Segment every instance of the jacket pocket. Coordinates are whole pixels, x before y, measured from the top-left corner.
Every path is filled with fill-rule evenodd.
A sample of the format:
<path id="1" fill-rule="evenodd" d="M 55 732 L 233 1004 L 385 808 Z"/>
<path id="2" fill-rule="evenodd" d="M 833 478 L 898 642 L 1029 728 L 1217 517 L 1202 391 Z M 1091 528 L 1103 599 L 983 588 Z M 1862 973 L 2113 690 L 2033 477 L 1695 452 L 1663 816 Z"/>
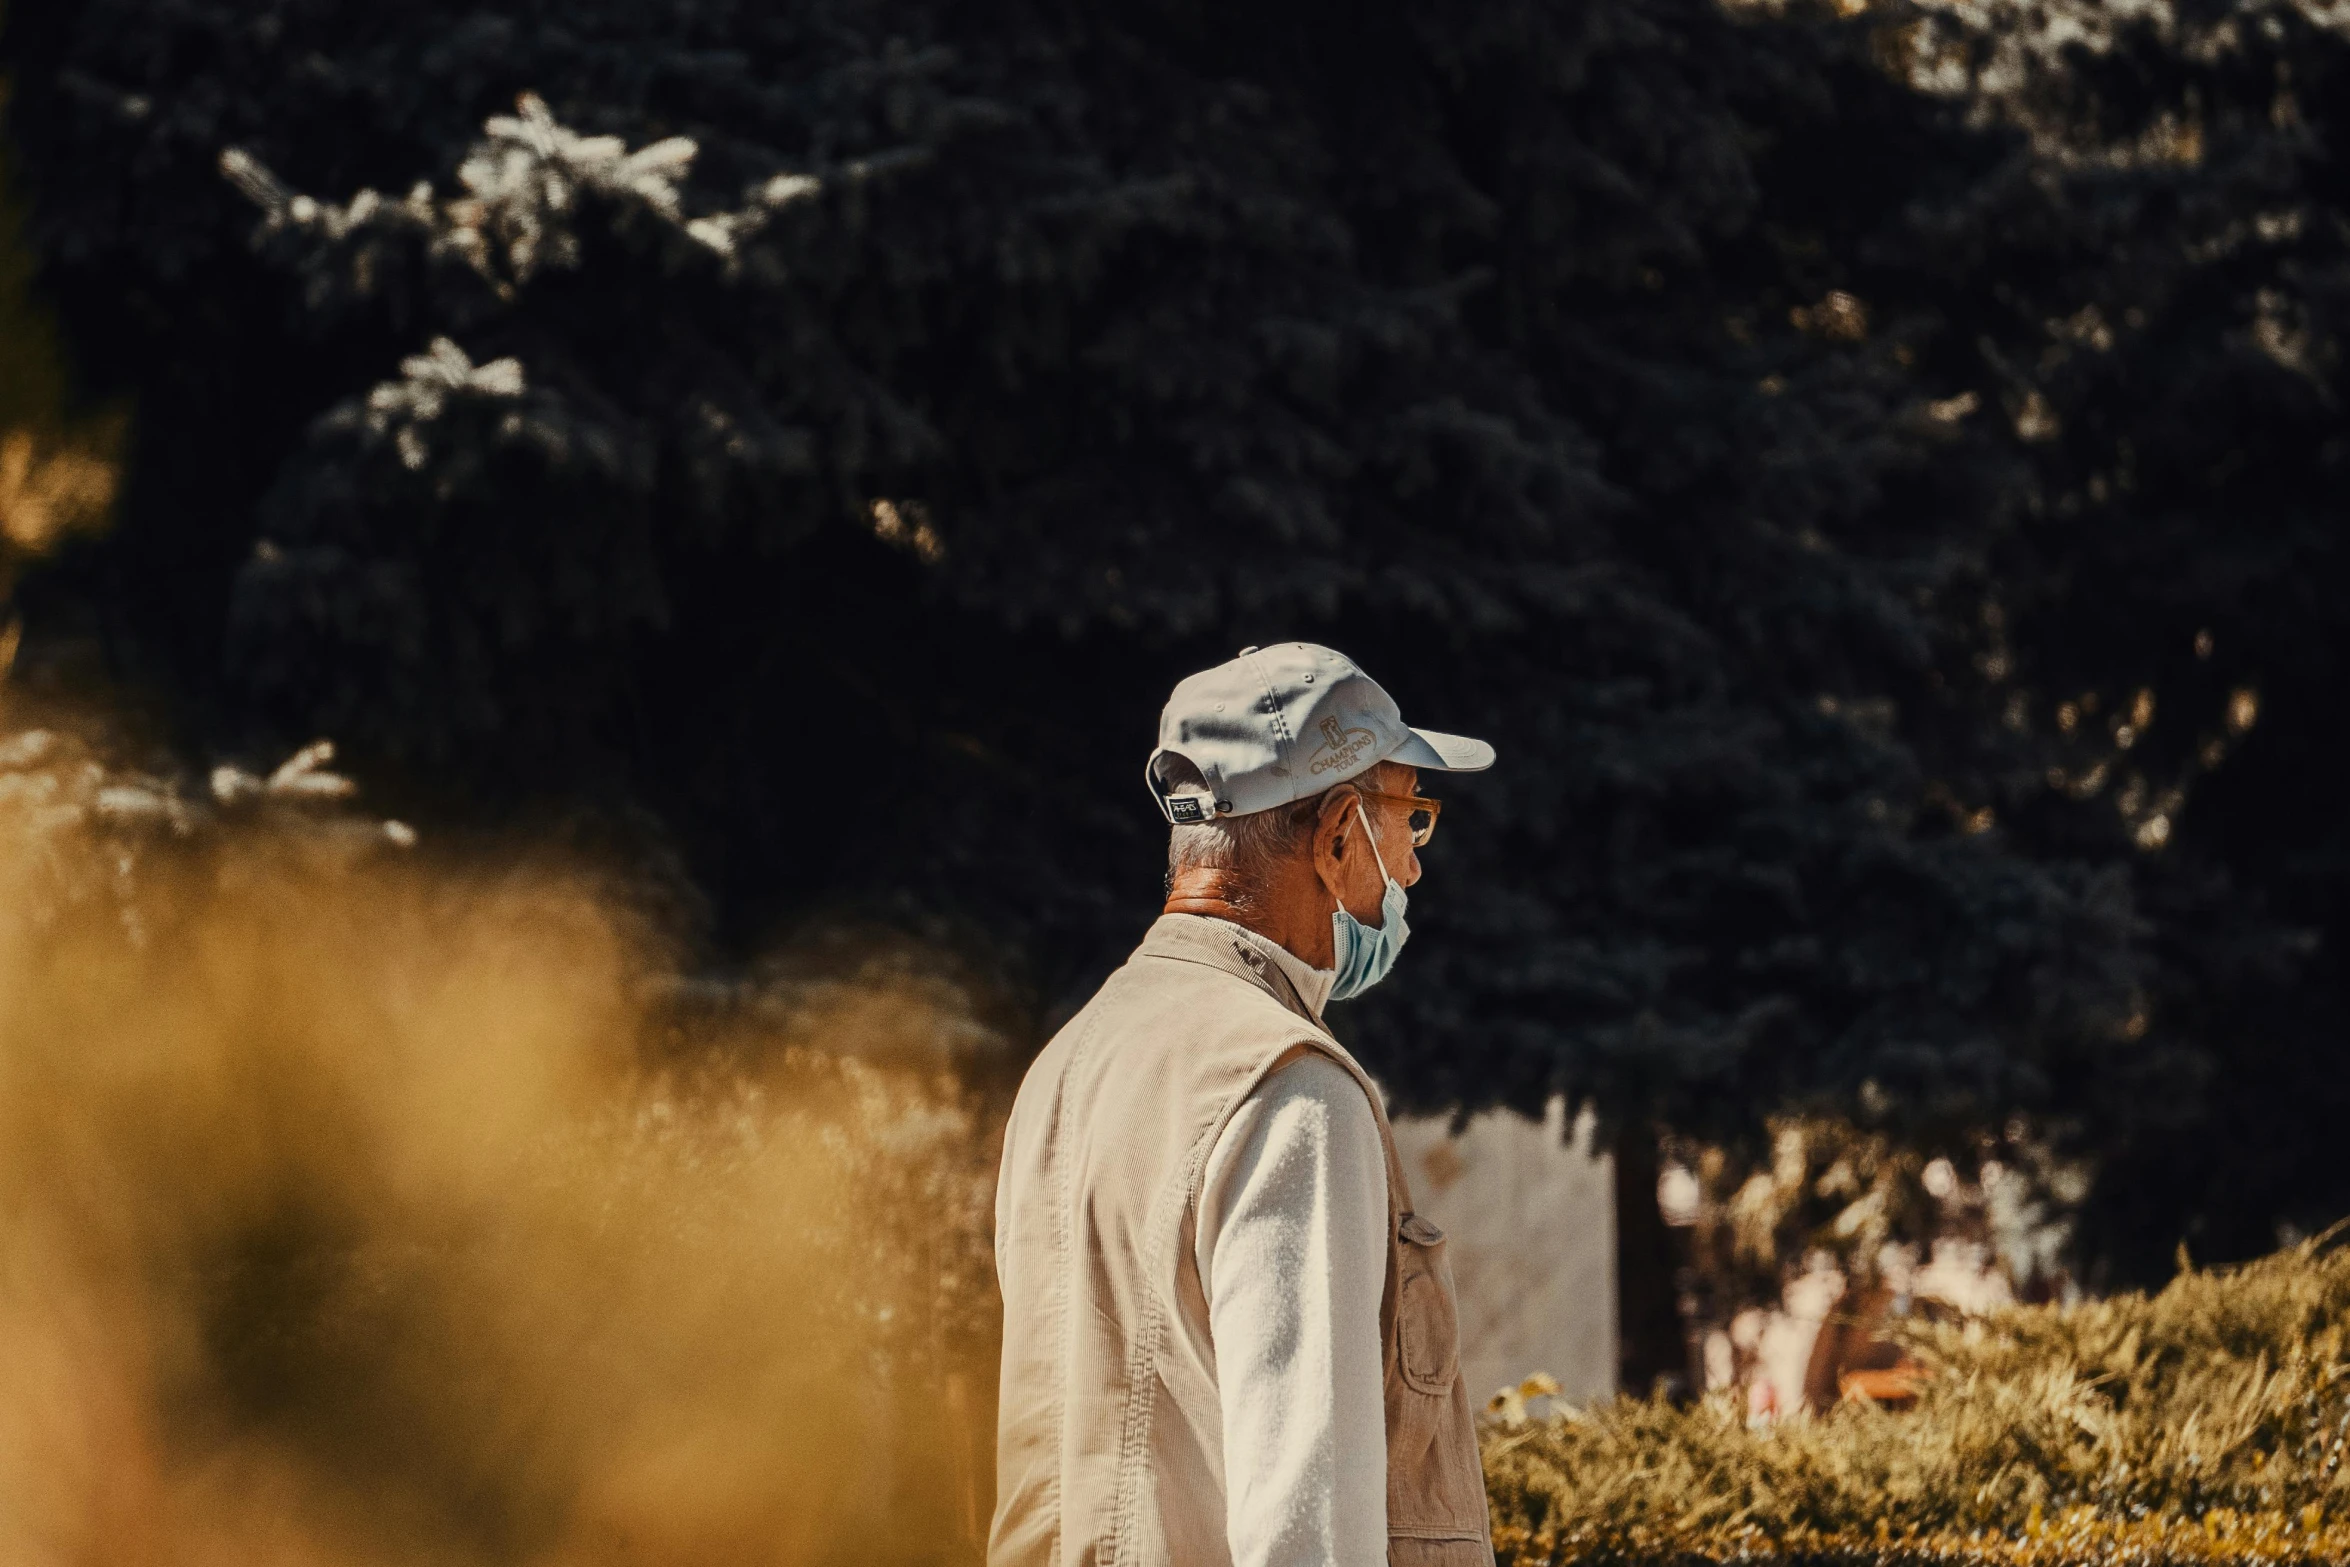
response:
<path id="1" fill-rule="evenodd" d="M 1457 1310 L 1449 1267 L 1445 1255 L 1446 1240 L 1442 1230 L 1418 1214 L 1401 1214 L 1397 1224 L 1398 1286 L 1396 1309 L 1399 1371 L 1407 1384 L 1421 1393 L 1441 1395 L 1450 1391 L 1459 1374 Z"/>

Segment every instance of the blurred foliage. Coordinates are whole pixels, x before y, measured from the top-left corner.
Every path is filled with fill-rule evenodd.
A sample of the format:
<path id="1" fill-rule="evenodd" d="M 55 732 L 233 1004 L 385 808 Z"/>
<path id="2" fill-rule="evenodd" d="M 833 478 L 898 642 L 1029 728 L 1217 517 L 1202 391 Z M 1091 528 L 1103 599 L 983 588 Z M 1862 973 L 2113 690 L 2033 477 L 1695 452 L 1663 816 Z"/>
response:
<path id="1" fill-rule="evenodd" d="M 1484 1438 L 1499 1554 L 1504 1563 L 1729 1561 L 2025 1563 L 2340 1561 L 2350 1546 L 2350 1476 L 2342 1462 L 2350 1434 L 2350 1254 L 2310 1242 L 2236 1270 L 2184 1271 L 2158 1295 L 2127 1294 L 2075 1307 L 2016 1307 L 1959 1324 L 1907 1319 L 1897 1329 L 1932 1371 L 1911 1411 L 1848 1402 L 1826 1415 L 1750 1427 L 1735 1395 L 1715 1395 L 1690 1408 L 1629 1400 L 1532 1419 L 1519 1414 L 1488 1422 Z"/>
<path id="2" fill-rule="evenodd" d="M 265 776 L 225 767 L 199 784 L 130 767 L 106 735 L 60 725 L 28 730 L 12 704 L 0 718 L 0 1180 L 10 1259 L 0 1274 L 0 1556 L 12 1561 L 286 1562 L 322 1567 L 395 1562 L 976 1562 L 984 1523 L 994 1312 L 987 1233 L 992 1155 L 986 1108 L 941 1073 L 900 1064 L 976 1026 L 964 997 L 935 983 L 895 991 L 862 973 L 848 994 L 782 978 L 720 996 L 677 986 L 638 915 L 547 864 L 452 862 L 399 824 L 369 820 L 315 746 Z"/>
<path id="3" fill-rule="evenodd" d="M 22 219 L 4 151 L 0 151 L 0 680 L 13 664 L 21 632 L 8 604 L 16 576 L 26 562 L 48 552 L 66 535 L 99 527 L 113 499 L 123 430 L 120 415 L 70 419 L 68 386 L 55 323 L 32 297 L 32 259 L 22 242 Z"/>
<path id="4" fill-rule="evenodd" d="M 2023 1112 L 2056 1158 L 2103 1157 L 2082 1235 L 2119 1278 L 2155 1271 L 2180 1232 L 2236 1257 L 2266 1249 L 2276 1223 L 2350 1205 L 2350 1174 L 2322 1152 L 2350 1081 L 2315 1043 L 2341 1014 L 2335 684 L 2345 587 L 2336 536 L 2345 39 L 2313 11 L 2279 1 L 2132 7 L 1605 0 L 1350 9 L 1158 1 L 1104 16 L 889 0 L 580 4 L 15 0 L 2 39 L 42 281 L 91 384 L 140 408 L 118 529 L 67 548 L 26 583 L 26 682 L 63 689 L 92 666 L 125 676 L 186 751 L 253 755 L 329 733 L 402 816 L 450 827 L 584 811 L 681 856 L 725 954 L 821 914 L 948 938 L 1026 986 L 1030 1042 L 1131 943 L 1154 900 L 1159 828 L 1132 776 L 1171 681 L 1241 644 L 1308 634 L 1350 649 L 1426 722 L 1492 736 L 1503 767 L 1462 783 L 1416 905 L 1410 973 L 1342 1023 L 1407 1105 L 1542 1104 L 1556 1091 L 1768 1165 L 1770 1111 L 1835 1114 L 1922 1151 L 1964 1152 Z M 2214 1180 L 2216 1151 L 2251 1148 L 2249 1179 Z"/>
<path id="5" fill-rule="evenodd" d="M 2071 1226 L 2094 1173 L 2080 1161 L 2062 1158 L 2021 1118 L 1952 1160 L 1842 1117 L 1781 1115 L 1770 1118 L 1770 1155 L 1760 1163 L 1719 1146 L 1677 1145 L 1677 1168 L 1687 1172 L 1687 1213 L 1690 1308 L 1709 1325 L 1723 1324 L 1745 1307 L 1779 1307 L 1789 1273 L 1827 1264 L 1860 1287 L 1875 1284 L 1897 1254 L 1904 1270 L 1932 1257 L 1937 1242 L 1965 1241 L 1996 1257 L 2007 1282 L 2030 1297 L 2064 1293 Z"/>

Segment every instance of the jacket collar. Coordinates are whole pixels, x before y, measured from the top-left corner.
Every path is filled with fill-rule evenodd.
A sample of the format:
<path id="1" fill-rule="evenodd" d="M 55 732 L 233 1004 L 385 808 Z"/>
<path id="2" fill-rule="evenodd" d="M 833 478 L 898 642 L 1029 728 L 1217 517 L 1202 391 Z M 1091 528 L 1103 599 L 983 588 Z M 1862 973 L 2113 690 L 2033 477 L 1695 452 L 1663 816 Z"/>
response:
<path id="1" fill-rule="evenodd" d="M 1235 931 L 1219 922 L 1195 914 L 1162 914 L 1151 927 L 1135 955 L 1158 957 L 1203 964 L 1251 983 L 1320 1030 L 1324 1026 L 1305 1003 L 1281 967 Z"/>

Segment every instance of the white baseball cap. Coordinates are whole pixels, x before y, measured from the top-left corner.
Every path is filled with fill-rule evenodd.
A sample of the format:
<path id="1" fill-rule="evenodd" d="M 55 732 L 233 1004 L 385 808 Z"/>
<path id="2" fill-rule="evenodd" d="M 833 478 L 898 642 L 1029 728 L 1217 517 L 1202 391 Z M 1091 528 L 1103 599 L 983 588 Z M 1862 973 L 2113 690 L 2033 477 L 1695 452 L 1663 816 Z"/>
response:
<path id="1" fill-rule="evenodd" d="M 1246 647 L 1235 659 L 1179 682 L 1160 718 L 1159 745 L 1146 764 L 1146 783 L 1169 823 L 1198 823 L 1216 816 L 1246 815 L 1306 799 L 1390 760 L 1428 771 L 1479 772 L 1493 765 L 1496 753 L 1485 741 L 1406 726 L 1390 694 L 1342 655 L 1326 647 L 1300 642 L 1270 648 Z M 1175 757 L 1189 762 L 1205 784 L 1171 778 L 1165 764 Z"/>

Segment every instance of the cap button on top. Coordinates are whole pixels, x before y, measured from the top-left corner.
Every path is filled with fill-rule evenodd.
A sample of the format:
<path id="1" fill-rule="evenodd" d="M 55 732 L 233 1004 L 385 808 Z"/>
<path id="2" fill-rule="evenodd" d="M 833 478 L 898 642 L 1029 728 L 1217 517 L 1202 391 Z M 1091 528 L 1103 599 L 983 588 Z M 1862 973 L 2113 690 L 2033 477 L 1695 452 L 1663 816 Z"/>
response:
<path id="1" fill-rule="evenodd" d="M 1244 657 L 1259 651 L 1258 645 L 1250 645 L 1240 649 L 1236 656 L 1242 656 Z"/>

